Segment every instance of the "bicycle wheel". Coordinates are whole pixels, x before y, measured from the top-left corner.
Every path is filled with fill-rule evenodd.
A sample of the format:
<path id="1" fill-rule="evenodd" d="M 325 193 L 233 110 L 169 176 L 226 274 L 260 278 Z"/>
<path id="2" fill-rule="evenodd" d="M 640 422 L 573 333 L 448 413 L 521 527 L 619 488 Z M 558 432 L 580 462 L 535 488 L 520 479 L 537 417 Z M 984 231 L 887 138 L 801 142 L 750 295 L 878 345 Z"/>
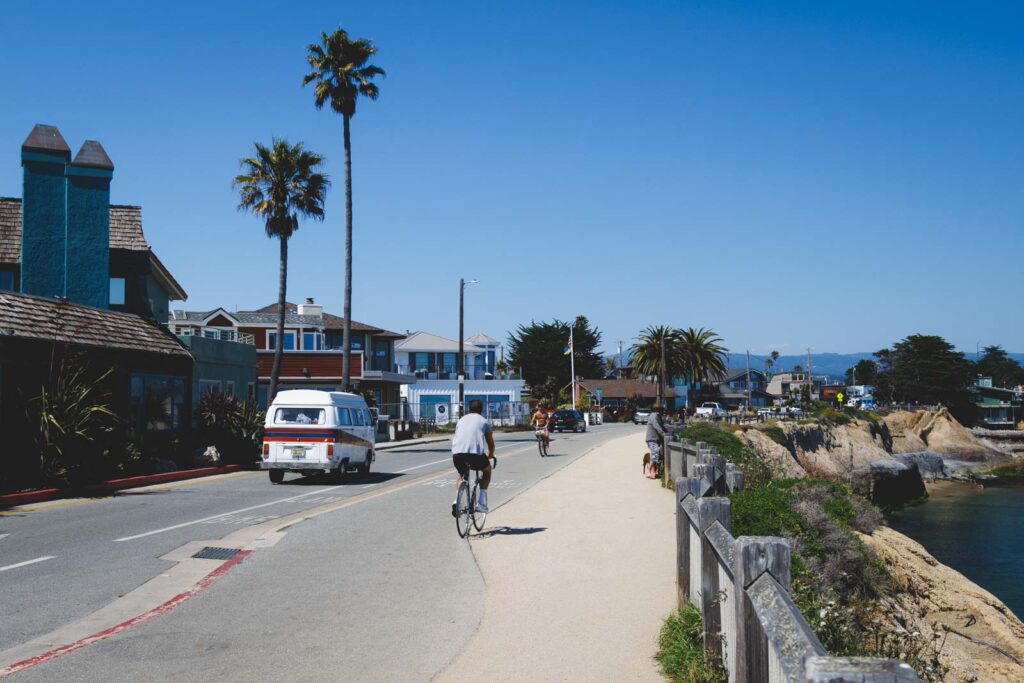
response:
<path id="1" fill-rule="evenodd" d="M 538 435 L 537 439 L 538 445 L 538 449 L 541 457 L 546 457 L 546 450 L 543 437 Z"/>
<path id="2" fill-rule="evenodd" d="M 457 531 L 461 537 L 467 537 L 470 529 L 472 511 L 470 501 L 470 490 L 468 482 L 464 480 L 460 486 L 457 496 L 456 503 L 456 519 Z"/>
<path id="3" fill-rule="evenodd" d="M 477 474 L 472 489 L 472 496 L 471 500 L 473 501 L 472 512 L 473 525 L 477 532 L 481 531 L 484 527 L 486 521 L 487 513 L 486 511 L 480 511 L 476 506 L 476 501 L 478 500 L 479 490 L 479 474 Z"/>

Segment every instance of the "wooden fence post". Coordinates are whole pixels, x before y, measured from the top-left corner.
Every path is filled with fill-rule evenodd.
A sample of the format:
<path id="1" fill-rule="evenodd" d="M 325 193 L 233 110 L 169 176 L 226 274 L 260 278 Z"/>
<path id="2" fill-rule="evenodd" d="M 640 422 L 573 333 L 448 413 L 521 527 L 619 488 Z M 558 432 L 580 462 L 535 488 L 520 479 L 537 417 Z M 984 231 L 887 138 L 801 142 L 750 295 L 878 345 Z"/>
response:
<path id="1" fill-rule="evenodd" d="M 733 595 L 736 612 L 736 652 L 737 680 L 746 683 L 762 683 L 767 681 L 768 665 L 767 639 L 746 589 L 766 571 L 788 592 L 790 585 L 790 545 L 785 539 L 773 537 L 741 537 L 736 540 L 733 571 L 734 581 Z"/>
<path id="2" fill-rule="evenodd" d="M 676 529 L 677 551 L 677 589 L 678 605 L 681 610 L 688 601 L 690 581 L 690 527 L 689 516 L 682 506 L 683 499 L 690 496 L 697 497 L 701 495 L 703 484 L 700 480 L 689 477 L 682 477 L 676 480 Z"/>
<path id="3" fill-rule="evenodd" d="M 698 520 L 698 529 L 702 545 L 701 556 L 701 599 L 700 603 L 703 619 L 704 641 L 705 648 L 709 653 L 721 654 L 721 635 L 722 623 L 719 579 L 718 558 L 705 534 L 709 527 L 717 521 L 727 530 L 731 530 L 731 503 L 727 498 L 717 497 L 710 497 L 697 500 Z"/>

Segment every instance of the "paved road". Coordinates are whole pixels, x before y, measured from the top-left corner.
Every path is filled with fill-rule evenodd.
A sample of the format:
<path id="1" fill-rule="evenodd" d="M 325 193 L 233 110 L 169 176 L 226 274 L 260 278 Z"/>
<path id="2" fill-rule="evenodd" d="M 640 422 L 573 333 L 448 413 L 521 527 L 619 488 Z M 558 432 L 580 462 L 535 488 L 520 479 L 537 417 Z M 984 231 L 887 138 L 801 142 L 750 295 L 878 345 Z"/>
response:
<path id="1" fill-rule="evenodd" d="M 263 473 L 245 473 L 137 490 L 106 499 L 35 505 L 2 513 L 0 525 L 0 652 L 88 614 L 166 570 L 174 563 L 158 558 L 191 541 L 218 539 L 240 528 L 349 497 L 353 505 L 293 526 L 276 546 L 260 549 L 202 593 L 164 615 L 108 639 L 15 675 L 26 680 L 89 680 L 135 676 L 196 680 L 217 676 L 232 678 L 321 678 L 330 670 L 349 679 L 427 680 L 461 650 L 481 616 L 482 582 L 469 548 L 455 534 L 448 507 L 455 488 L 446 442 L 380 452 L 372 474 L 337 486 L 315 479 L 290 478 L 283 486 L 271 486 Z M 606 425 L 579 435 L 558 435 L 552 445 L 553 458 L 539 459 L 530 433 L 498 435 L 499 466 L 492 481 L 492 509 L 610 437 L 626 434 L 633 426 Z M 494 533 L 475 542 L 499 542 L 504 533 L 539 533 L 534 529 L 504 529 L 490 525 Z M 488 521 L 500 526 L 500 509 Z"/>

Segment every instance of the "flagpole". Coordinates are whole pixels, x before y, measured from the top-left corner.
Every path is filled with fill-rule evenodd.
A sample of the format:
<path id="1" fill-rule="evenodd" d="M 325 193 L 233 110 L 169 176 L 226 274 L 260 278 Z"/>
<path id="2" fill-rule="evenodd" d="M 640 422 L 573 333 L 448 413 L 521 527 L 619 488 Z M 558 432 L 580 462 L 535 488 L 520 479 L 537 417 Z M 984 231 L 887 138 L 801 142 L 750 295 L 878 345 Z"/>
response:
<path id="1" fill-rule="evenodd" d="M 572 404 L 573 410 L 576 410 L 576 379 L 574 367 L 574 358 L 573 335 L 572 327 L 570 330 L 570 336 L 569 345 L 571 365 L 572 381 Z"/>

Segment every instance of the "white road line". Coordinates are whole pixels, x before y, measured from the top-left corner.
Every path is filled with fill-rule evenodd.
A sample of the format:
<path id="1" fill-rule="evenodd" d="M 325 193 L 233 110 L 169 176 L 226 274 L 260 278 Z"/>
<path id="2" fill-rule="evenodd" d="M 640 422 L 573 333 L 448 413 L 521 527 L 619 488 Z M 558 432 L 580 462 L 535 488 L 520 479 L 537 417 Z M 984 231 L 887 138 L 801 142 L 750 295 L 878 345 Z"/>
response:
<path id="1" fill-rule="evenodd" d="M 113 542 L 123 542 L 145 537 L 202 523 L 223 517 L 237 514 L 281 503 L 288 502 L 303 498 L 308 496 L 320 494 L 330 494 L 332 489 L 319 489 L 294 496 L 219 514 L 154 530 L 147 532 L 117 539 Z"/>
<path id="2" fill-rule="evenodd" d="M 38 558 L 2 567 L 0 567 L 0 572 L 2 572 L 13 569 L 45 561 L 50 559 L 54 559 L 55 556 L 44 556 Z"/>
<path id="3" fill-rule="evenodd" d="M 10 535 L 7 533 L 2 533 L 4 534 L 0 534 L 0 540 Z"/>
<path id="4" fill-rule="evenodd" d="M 451 461 L 451 458 L 448 458 L 436 461 L 435 461 L 396 471 L 399 474 L 404 473 L 425 467 Z"/>

